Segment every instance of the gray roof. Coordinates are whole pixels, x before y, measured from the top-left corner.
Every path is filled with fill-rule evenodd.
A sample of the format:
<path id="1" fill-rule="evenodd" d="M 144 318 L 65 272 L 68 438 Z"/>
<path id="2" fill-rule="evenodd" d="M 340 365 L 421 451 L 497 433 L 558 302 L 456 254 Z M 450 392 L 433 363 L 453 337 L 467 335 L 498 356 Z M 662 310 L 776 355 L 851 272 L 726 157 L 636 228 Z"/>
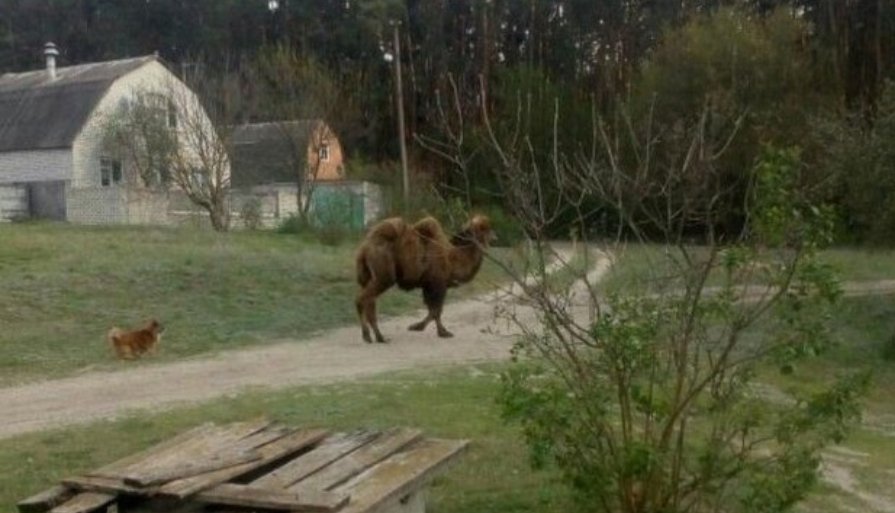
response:
<path id="1" fill-rule="evenodd" d="M 234 128 L 233 135 L 233 143 L 237 145 L 250 144 L 274 140 L 279 140 L 285 137 L 294 140 L 308 140 L 315 129 L 324 124 L 321 119 L 307 119 L 305 120 L 298 120 L 239 125 Z"/>
<path id="2" fill-rule="evenodd" d="M 57 68 L 56 79 L 51 80 L 46 69 L 35 71 L 0 75 L 0 152 L 8 151 L 62 148 L 70 147 L 93 110 L 115 80 L 157 58 L 153 56 L 143 57 Z"/>
<path id="3" fill-rule="evenodd" d="M 233 152 L 231 159 L 231 184 L 236 187 L 295 181 L 298 170 L 306 166 L 307 149 L 311 141 L 311 136 L 318 127 L 326 126 L 321 119 L 309 119 L 264 123 L 239 125 L 234 128 L 232 136 Z"/>

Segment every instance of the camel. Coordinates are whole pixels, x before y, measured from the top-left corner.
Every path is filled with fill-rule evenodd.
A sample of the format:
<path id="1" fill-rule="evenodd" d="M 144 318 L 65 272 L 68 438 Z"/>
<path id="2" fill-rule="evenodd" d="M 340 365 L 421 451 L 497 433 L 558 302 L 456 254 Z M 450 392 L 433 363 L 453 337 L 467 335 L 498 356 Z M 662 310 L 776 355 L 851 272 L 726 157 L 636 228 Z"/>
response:
<path id="1" fill-rule="evenodd" d="M 462 231 L 450 238 L 444 232 L 439 222 L 434 217 L 426 217 L 411 225 L 399 217 L 389 218 L 373 226 L 359 248 L 356 259 L 357 277 L 361 290 L 355 299 L 364 341 L 371 343 L 370 327 L 378 343 L 388 342 L 379 329 L 376 314 L 376 298 L 394 285 L 406 291 L 421 288 L 424 302 L 428 309 L 428 314 L 423 320 L 409 326 L 409 330 L 422 331 L 434 320 L 438 336 L 446 338 L 454 335 L 442 325 L 441 316 L 447 290 L 471 281 L 478 272 L 489 243 L 495 238 L 488 218 L 483 215 L 474 215 Z"/>

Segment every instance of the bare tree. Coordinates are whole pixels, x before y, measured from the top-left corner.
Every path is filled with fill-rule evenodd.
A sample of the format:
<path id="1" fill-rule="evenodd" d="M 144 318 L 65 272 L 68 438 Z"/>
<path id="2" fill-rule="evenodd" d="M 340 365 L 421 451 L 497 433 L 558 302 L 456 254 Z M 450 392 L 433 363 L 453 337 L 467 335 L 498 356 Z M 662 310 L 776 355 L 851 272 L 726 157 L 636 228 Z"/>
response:
<path id="1" fill-rule="evenodd" d="M 167 97 L 157 92 L 137 94 L 119 107 L 120 110 L 107 120 L 104 130 L 104 147 L 118 155 L 134 173 L 127 174 L 132 184 L 147 187 L 166 188 L 170 182 L 171 161 L 178 144 L 175 131 L 168 126 L 168 110 L 169 106 Z"/>
<path id="2" fill-rule="evenodd" d="M 189 201 L 206 211 L 213 228 L 219 231 L 228 230 L 230 222 L 229 198 L 231 178 L 230 159 L 235 125 L 251 111 L 254 93 L 245 79 L 236 71 L 224 72 L 216 76 L 204 72 L 205 66 L 197 65 L 192 72 L 185 75 L 183 82 L 173 79 L 152 91 L 139 94 L 121 106 L 108 122 L 104 141 L 125 157 L 145 186 L 162 186 L 184 194 Z"/>
<path id="3" fill-rule="evenodd" d="M 195 204 L 207 211 L 213 228 L 219 231 L 228 230 L 230 221 L 229 201 L 230 181 L 230 152 L 232 147 L 233 115 L 234 105 L 239 102 L 238 97 L 243 91 L 227 77 L 216 82 L 206 77 L 193 76 L 188 80 L 192 88 L 205 94 L 208 99 L 203 108 L 199 108 L 199 97 L 187 92 L 172 92 L 172 101 L 178 114 L 177 126 L 179 146 L 172 159 L 171 176 L 172 182 Z"/>
<path id="4" fill-rule="evenodd" d="M 281 46 L 260 58 L 257 67 L 257 78 L 263 86 L 263 116 L 269 118 L 277 128 L 281 147 L 286 148 L 282 159 L 296 182 L 300 219 L 309 221 L 315 187 L 325 162 L 324 156 L 336 137 L 329 127 L 351 116 L 352 108 L 346 101 L 342 90 L 331 78 L 325 68 L 312 59 L 302 56 L 290 47 Z"/>

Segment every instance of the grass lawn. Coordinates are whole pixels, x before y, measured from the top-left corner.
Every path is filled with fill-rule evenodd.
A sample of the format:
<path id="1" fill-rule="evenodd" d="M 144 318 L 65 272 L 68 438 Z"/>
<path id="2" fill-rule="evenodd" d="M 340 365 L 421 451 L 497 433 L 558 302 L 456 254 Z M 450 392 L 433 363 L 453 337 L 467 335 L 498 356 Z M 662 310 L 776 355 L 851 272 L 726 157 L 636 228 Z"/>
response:
<path id="1" fill-rule="evenodd" d="M 356 323 L 353 299 L 357 289 L 354 274 L 355 240 L 338 246 L 323 246 L 310 237 L 263 232 L 236 232 L 224 234 L 185 228 L 119 227 L 87 227 L 62 224 L 27 223 L 0 226 L 0 385 L 91 369 L 125 365 L 114 360 L 103 337 L 111 325 L 126 327 L 141 325 L 150 316 L 158 317 L 166 327 L 164 350 L 153 360 L 162 362 L 286 338 L 300 338 L 319 330 Z M 394 291 L 387 292 L 379 303 L 382 314 L 391 315 L 422 307 L 419 294 Z M 501 280 L 502 272 L 487 260 L 479 276 L 470 286 L 458 289 L 451 297 L 455 298 L 483 291 Z M 494 253 L 512 258 L 515 252 L 495 248 Z"/>
<path id="2" fill-rule="evenodd" d="M 871 370 L 873 374 L 873 385 L 864 405 L 864 417 L 860 427 L 849 436 L 842 448 L 835 448 L 829 452 L 828 464 L 832 472 L 854 489 L 846 491 L 842 486 L 824 485 L 801 507 L 801 511 L 815 513 L 861 511 L 895 511 L 895 492 L 890 485 L 895 469 L 895 402 L 892 395 L 895 386 L 895 296 L 870 296 L 861 298 L 848 298 L 842 301 L 842 307 L 834 322 L 839 342 L 832 350 L 818 358 L 801 362 L 792 376 L 784 376 L 770 369 L 761 376 L 762 380 L 785 392 L 789 390 L 811 390 L 827 384 L 837 375 L 852 371 Z"/>
<path id="3" fill-rule="evenodd" d="M 39 224 L 0 227 L 0 326 L 0 383 L 116 364 L 101 337 L 109 325 L 127 320 L 135 324 L 148 315 L 160 316 L 170 329 L 161 361 L 288 337 L 300 337 L 313 331 L 354 322 L 353 243 L 329 248 L 301 237 L 260 232 L 223 234 L 156 228 L 90 228 Z M 528 465 L 527 452 L 515 429 L 502 423 L 494 402 L 499 366 L 479 366 L 458 369 L 400 374 L 346 384 L 275 391 L 255 390 L 238 396 L 160 414 L 136 414 L 123 419 L 0 440 L 0 511 L 14 511 L 14 502 L 57 482 L 60 478 L 95 467 L 145 447 L 202 422 L 247 420 L 263 414 L 295 426 L 320 426 L 334 428 L 416 426 L 433 436 L 473 439 L 471 450 L 431 488 L 431 512 L 562 512 L 574 509 L 554 474 L 533 472 Z M 890 399 L 895 382 L 895 297 L 846 298 L 835 324 L 842 343 L 826 355 L 801 365 L 791 378 L 769 370 L 760 379 L 782 390 L 823 385 L 836 372 L 871 368 L 876 376 L 863 423 L 842 447 L 830 452 L 839 484 L 822 484 L 799 509 L 805 513 L 895 510 L 895 494 L 889 485 L 895 466 L 895 403 Z M 895 277 L 890 253 L 832 250 L 823 255 L 843 268 L 845 280 Z M 646 253 L 657 255 L 656 248 L 632 246 L 609 276 L 606 287 L 622 287 L 652 267 Z M 392 314 L 419 306 L 418 296 L 394 292 L 385 295 L 381 309 Z M 472 295 L 498 283 L 502 276 L 494 264 L 487 264 L 480 277 L 463 293 Z M 505 250 L 507 260 L 516 253 Z"/>
<path id="4" fill-rule="evenodd" d="M 673 284 L 664 282 L 671 273 L 671 257 L 680 258 L 682 253 L 677 249 L 662 245 L 642 244 L 628 244 L 615 247 L 611 245 L 605 249 L 614 256 L 614 264 L 600 285 L 604 291 L 614 292 L 651 289 L 661 284 L 674 288 Z M 843 280 L 856 281 L 895 279 L 895 250 L 877 249 L 831 248 L 821 252 L 820 259 L 838 269 Z M 707 251 L 704 247 L 694 246 L 686 248 L 695 259 L 706 258 Z M 708 285 L 720 284 L 720 275 L 714 277 L 710 276 Z"/>
<path id="5" fill-rule="evenodd" d="M 298 388 L 282 391 L 251 391 L 239 396 L 160 414 L 141 414 L 116 421 L 95 423 L 81 427 L 22 436 L 0 443 L 0 511 L 13 511 L 12 503 L 58 481 L 65 476 L 92 468 L 145 447 L 205 421 L 231 422 L 266 415 L 296 426 L 322 426 L 338 429 L 369 427 L 417 426 L 433 436 L 472 439 L 471 451 L 431 488 L 432 512 L 561 512 L 574 510 L 566 491 L 551 472 L 534 472 L 529 468 L 526 450 L 517 431 L 501 421 L 495 401 L 500 365 L 481 366 L 394 375 L 348 384 Z M 784 376 L 768 368 L 760 380 L 782 390 L 820 386 L 836 373 L 859 369 L 873 369 L 875 376 L 873 391 L 866 403 L 866 418 L 841 447 L 831 449 L 829 462 L 850 489 L 824 482 L 796 510 L 808 513 L 842 513 L 873 510 L 873 504 L 895 504 L 895 494 L 889 485 L 895 465 L 895 403 L 890 399 L 895 382 L 895 358 L 886 359 L 895 329 L 895 297 L 846 298 L 835 326 L 842 343 L 829 353 L 800 365 L 793 376 Z"/>
<path id="6" fill-rule="evenodd" d="M 422 428 L 428 436 L 473 440 L 470 450 L 430 488 L 430 511 L 445 513 L 529 512 L 558 513 L 572 510 L 565 491 L 550 473 L 535 473 L 529 468 L 526 450 L 516 432 L 501 421 L 494 400 L 498 380 L 495 366 L 483 366 L 412 374 L 402 374 L 344 385 L 300 388 L 275 392 L 257 391 L 195 407 L 155 415 L 141 414 L 117 421 L 95 423 L 81 427 L 22 436 L 0 442 L 0 512 L 13 512 L 15 502 L 46 488 L 66 476 L 91 469 L 153 444 L 195 425 L 209 421 L 226 422 L 249 419 L 264 415 L 297 426 L 317 426 L 346 430 L 362 427 L 379 428 L 410 426 Z"/>

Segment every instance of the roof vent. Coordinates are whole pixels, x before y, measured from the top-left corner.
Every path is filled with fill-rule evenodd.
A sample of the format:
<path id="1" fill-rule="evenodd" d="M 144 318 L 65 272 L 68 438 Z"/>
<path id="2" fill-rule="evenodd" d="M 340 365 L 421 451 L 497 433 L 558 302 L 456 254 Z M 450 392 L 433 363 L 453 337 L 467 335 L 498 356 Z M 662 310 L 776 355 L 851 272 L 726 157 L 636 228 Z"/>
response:
<path id="1" fill-rule="evenodd" d="M 44 53 L 46 60 L 46 66 L 48 75 L 52 81 L 53 80 L 56 79 L 56 57 L 59 53 L 55 44 L 51 42 L 47 42 L 45 46 Z"/>

